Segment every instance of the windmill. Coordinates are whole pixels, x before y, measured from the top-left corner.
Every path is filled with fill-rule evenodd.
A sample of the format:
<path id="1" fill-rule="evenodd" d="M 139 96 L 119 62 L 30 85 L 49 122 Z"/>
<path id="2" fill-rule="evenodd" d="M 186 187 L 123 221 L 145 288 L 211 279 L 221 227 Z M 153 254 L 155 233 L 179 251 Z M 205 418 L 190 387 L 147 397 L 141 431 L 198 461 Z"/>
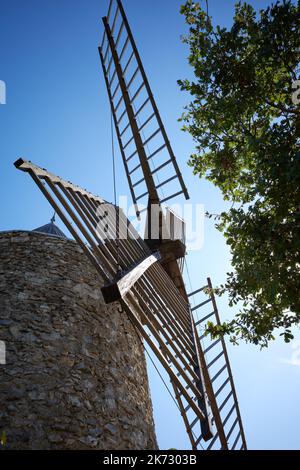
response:
<path id="1" fill-rule="evenodd" d="M 106 303 L 118 302 L 169 376 L 178 408 L 193 449 L 246 449 L 246 442 L 229 360 L 224 339 L 209 340 L 204 333 L 207 320 L 221 324 L 210 278 L 204 286 L 191 293 L 187 293 L 181 270 L 181 260 L 185 256 L 184 229 L 183 223 L 180 237 L 172 229 L 179 222 L 175 214 L 162 211 L 163 204 L 176 196 L 183 195 L 188 199 L 188 193 L 155 101 L 136 46 L 130 27 L 120 0 L 111 0 L 107 16 L 103 18 L 104 32 L 99 51 L 114 123 L 126 174 L 137 217 L 146 211 L 147 225 L 145 240 L 139 235 L 120 208 L 108 202 L 28 161 L 20 159 L 14 163 L 17 168 L 28 173 L 96 268 L 105 285 L 101 290 Z M 190 299 L 196 298 L 196 305 L 191 308 Z"/>

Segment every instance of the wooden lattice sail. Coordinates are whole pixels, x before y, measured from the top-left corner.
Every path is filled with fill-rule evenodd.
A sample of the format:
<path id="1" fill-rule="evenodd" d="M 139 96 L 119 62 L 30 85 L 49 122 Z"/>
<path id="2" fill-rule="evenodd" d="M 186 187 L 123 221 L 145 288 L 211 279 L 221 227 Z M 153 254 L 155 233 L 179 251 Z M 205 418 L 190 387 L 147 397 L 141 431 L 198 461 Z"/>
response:
<path id="1" fill-rule="evenodd" d="M 29 174 L 96 268 L 100 277 L 107 283 L 102 292 L 106 303 L 119 302 L 138 331 L 150 347 L 169 375 L 180 411 L 193 449 L 202 448 L 204 442 L 210 448 L 246 448 L 245 439 L 229 363 L 224 340 L 217 340 L 203 350 L 198 329 L 209 316 L 214 316 L 219 319 L 214 297 L 210 290 L 209 297 L 194 308 L 180 292 L 162 265 L 160 252 L 152 253 L 145 241 L 141 238 L 121 211 L 113 205 L 27 161 L 20 159 L 14 164 L 17 168 Z M 214 310 L 196 323 L 194 319 L 194 312 L 208 304 Z M 211 379 L 212 366 L 222 360 L 224 363 Z M 222 412 L 231 398 L 232 404 L 228 414 L 223 419 Z M 222 347 L 214 358 L 209 357 L 218 345 Z M 236 418 L 227 432 L 226 426 L 233 415 Z M 217 379 L 222 376 L 223 382 L 215 390 Z M 228 393 L 221 404 L 219 398 Z M 234 435 L 234 442 L 229 441 Z"/>
<path id="2" fill-rule="evenodd" d="M 104 30 L 102 42 L 99 51 L 118 140 L 132 198 L 138 215 L 147 208 L 149 199 L 152 204 L 165 202 L 183 193 L 187 200 L 189 197 L 173 151 L 155 101 L 121 1 L 117 0 L 111 0 L 107 16 L 103 18 Z"/>

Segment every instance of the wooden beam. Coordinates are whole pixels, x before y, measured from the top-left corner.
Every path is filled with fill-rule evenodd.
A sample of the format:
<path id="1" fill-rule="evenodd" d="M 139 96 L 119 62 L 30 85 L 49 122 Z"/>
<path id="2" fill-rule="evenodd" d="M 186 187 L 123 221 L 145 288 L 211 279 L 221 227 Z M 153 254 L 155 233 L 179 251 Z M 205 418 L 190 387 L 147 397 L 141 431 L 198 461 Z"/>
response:
<path id="1" fill-rule="evenodd" d="M 146 332 L 140 320 L 145 316 L 135 299 L 131 296 L 130 298 L 126 297 L 121 303 L 123 308 L 127 313 L 139 332 L 143 337 L 168 373 L 171 380 L 177 387 L 179 391 L 183 396 L 194 412 L 201 420 L 206 419 L 203 413 L 194 401 L 191 395 L 187 391 L 184 385 L 181 383 L 176 374 L 170 367 L 167 361 L 166 357 L 170 357 L 170 352 L 166 346 L 161 340 L 154 330 L 156 339 L 158 339 L 159 345 L 164 353 L 162 353 L 151 338 Z M 199 400 L 199 392 L 191 382 L 190 387 Z M 186 374 L 182 372 L 182 376 L 186 382 Z M 175 361 L 175 366 L 178 366 L 177 362 L 173 357 L 173 364 Z"/>
<path id="2" fill-rule="evenodd" d="M 225 341 L 224 336 L 221 336 L 222 347 L 224 354 L 225 362 L 227 366 L 228 374 L 230 379 L 230 383 L 236 408 L 237 415 L 244 449 L 247 450 L 247 445 L 242 420 L 239 407 L 237 395 L 233 378 L 232 372 L 228 355 Z M 207 282 L 210 293 L 210 295 L 215 313 L 217 324 L 220 325 L 221 323 L 219 314 L 213 290 L 212 283 L 210 278 L 208 277 Z"/>
<path id="3" fill-rule="evenodd" d="M 103 287 L 101 290 L 106 304 L 111 303 L 121 299 L 129 292 L 134 285 L 140 278 L 149 268 L 153 264 L 160 260 L 160 255 L 158 252 L 149 256 L 140 263 L 128 272 L 120 279 Z"/>
<path id="4" fill-rule="evenodd" d="M 14 162 L 14 166 L 18 169 L 22 171 L 30 173 L 30 170 L 34 172 L 36 176 L 42 179 L 46 177 L 50 178 L 53 183 L 56 184 L 60 183 L 62 185 L 67 189 L 69 188 L 76 192 L 86 196 L 91 199 L 101 204 L 105 203 L 108 204 L 110 203 L 99 197 L 94 195 L 78 186 L 66 181 L 61 178 L 34 164 L 29 161 L 20 158 Z"/>

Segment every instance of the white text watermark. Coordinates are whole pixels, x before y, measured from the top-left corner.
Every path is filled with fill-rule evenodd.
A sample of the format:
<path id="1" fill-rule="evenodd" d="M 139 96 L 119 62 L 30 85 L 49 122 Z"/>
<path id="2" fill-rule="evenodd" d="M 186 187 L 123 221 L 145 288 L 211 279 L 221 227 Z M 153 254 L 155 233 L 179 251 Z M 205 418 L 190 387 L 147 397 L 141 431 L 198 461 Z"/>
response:
<path id="1" fill-rule="evenodd" d="M 97 215 L 100 220 L 97 226 L 97 232 L 102 240 L 131 239 L 136 239 L 140 237 L 146 240 L 179 240 L 184 243 L 188 251 L 194 251 L 199 250 L 203 247 L 204 241 L 204 228 L 205 212 L 203 204 L 193 204 L 187 203 L 180 205 L 178 204 L 162 208 L 156 204 L 152 204 L 150 209 L 139 205 L 140 219 L 136 215 L 136 209 L 134 205 L 130 203 L 126 196 L 120 196 L 119 203 L 120 210 L 110 204 L 101 204 L 97 210 Z"/>
<path id="2" fill-rule="evenodd" d="M 289 358 L 287 358 L 281 359 L 281 362 L 287 364 L 289 364 L 295 366 L 300 366 L 300 340 L 298 339 L 294 340 L 293 340 L 290 345 L 291 347 L 291 353 Z"/>
<path id="3" fill-rule="evenodd" d="M 5 365 L 6 363 L 6 346 L 4 341 L 0 341 L 0 365 Z"/>
<path id="4" fill-rule="evenodd" d="M 0 80 L 0 105 L 5 105 L 6 103 L 6 83 L 4 81 Z"/>

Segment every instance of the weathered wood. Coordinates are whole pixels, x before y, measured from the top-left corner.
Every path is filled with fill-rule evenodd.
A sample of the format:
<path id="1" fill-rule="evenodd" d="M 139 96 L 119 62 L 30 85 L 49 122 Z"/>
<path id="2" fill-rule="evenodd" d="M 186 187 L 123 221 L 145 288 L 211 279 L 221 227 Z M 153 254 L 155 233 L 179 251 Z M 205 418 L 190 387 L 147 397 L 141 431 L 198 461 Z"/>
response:
<path id="1" fill-rule="evenodd" d="M 160 254 L 156 253 L 149 256 L 139 264 L 132 269 L 128 272 L 120 279 L 103 287 L 101 290 L 106 303 L 111 303 L 121 299 L 131 290 L 134 285 L 139 279 L 153 263 L 157 262 L 160 258 Z"/>
<path id="2" fill-rule="evenodd" d="M 198 378 L 194 371 L 192 367 L 190 366 L 194 366 L 193 357 L 180 343 L 180 337 L 178 338 L 176 337 L 168 325 L 165 321 L 160 310 L 164 311 L 163 306 L 161 309 L 154 307 L 155 315 L 154 314 L 149 307 L 140 292 L 138 290 L 139 294 L 139 298 L 138 296 L 140 306 L 142 307 L 144 311 L 151 320 L 153 324 L 165 339 L 170 346 L 173 350 L 177 358 L 179 358 L 185 368 L 194 380 L 197 380 Z M 137 286 L 135 286 L 135 292 L 137 292 Z"/>
<path id="3" fill-rule="evenodd" d="M 190 311 L 192 330 L 193 335 L 195 343 L 195 357 L 197 365 L 195 371 L 199 378 L 197 384 L 197 386 L 200 391 L 202 398 L 199 402 L 199 406 L 206 418 L 205 420 L 201 421 L 201 433 L 204 440 L 206 441 L 210 440 L 213 436 L 212 420 L 211 409 L 211 402 L 210 404 L 211 393 L 209 377 L 205 365 L 203 351 L 199 340 L 194 322 L 191 311 Z"/>
<path id="4" fill-rule="evenodd" d="M 192 447 L 193 450 L 197 450 L 197 445 L 195 440 L 194 435 L 189 425 L 189 420 L 188 422 L 186 411 L 183 405 L 180 394 L 176 386 L 172 381 L 172 384 L 175 396 L 178 403 L 179 409 L 185 425 L 186 430 L 190 440 Z M 188 408 L 190 408 L 190 405 L 188 405 Z"/>
<path id="5" fill-rule="evenodd" d="M 54 184 L 60 183 L 66 188 L 70 188 L 74 191 L 86 196 L 90 199 L 101 204 L 104 203 L 110 204 L 108 202 L 101 198 L 85 190 L 80 187 L 73 184 L 59 177 L 36 165 L 29 161 L 19 158 L 14 164 L 16 168 L 20 170 L 29 173 L 31 169 L 37 177 L 44 179 L 45 176 L 49 177 Z"/>
<path id="6" fill-rule="evenodd" d="M 83 241 L 77 232 L 67 218 L 64 213 L 56 203 L 54 199 L 53 199 L 51 195 L 44 186 L 41 181 L 32 168 L 29 168 L 27 171 L 30 175 L 50 204 L 51 204 L 55 211 L 64 223 L 74 238 L 79 244 L 90 260 L 97 270 L 101 277 L 105 280 L 109 278 L 107 274 L 99 264 L 99 263 L 92 251 Z"/>
<path id="7" fill-rule="evenodd" d="M 224 336 L 221 336 L 222 347 L 224 354 L 225 361 L 230 379 L 230 383 L 236 408 L 237 415 L 243 444 L 243 447 L 246 451 L 247 445 L 243 425 L 239 407 L 237 395 L 233 378 L 232 372 L 228 355 L 225 341 Z M 221 324 L 219 313 L 212 287 L 211 279 L 209 278 L 207 279 L 208 285 L 209 290 L 210 288 L 210 294 L 212 301 L 213 306 L 215 313 L 218 326 Z"/>
<path id="8" fill-rule="evenodd" d="M 131 100 L 125 81 L 124 74 L 121 67 L 111 30 L 106 18 L 104 16 L 103 21 L 106 33 L 111 50 L 112 56 L 123 96 L 126 110 L 133 134 L 136 147 L 145 178 L 145 180 L 148 191 L 151 204 L 158 204 L 159 200 L 152 175 L 143 143 L 138 129 L 138 125 L 135 117 L 132 105 L 132 100 L 136 97 L 134 96 Z"/>
<path id="9" fill-rule="evenodd" d="M 164 316 L 164 322 L 168 324 L 172 331 L 174 335 L 178 337 L 180 342 L 182 343 L 182 347 L 184 348 L 192 354 L 192 344 L 190 336 L 187 334 L 187 330 L 181 326 L 179 321 L 171 315 L 174 313 L 170 310 L 169 306 L 162 301 L 159 292 L 155 291 L 156 287 L 150 281 L 149 273 L 145 278 L 141 280 L 143 290 L 148 298 L 149 295 L 148 301 L 152 304 L 153 308 L 156 308 L 157 310 L 161 310 Z"/>
<path id="10" fill-rule="evenodd" d="M 114 106 L 113 99 L 111 92 L 110 86 L 104 59 L 102 53 L 100 46 L 99 48 L 99 53 L 103 70 L 106 85 L 110 103 L 113 118 L 115 126 L 118 141 L 125 170 L 130 190 L 131 195 L 135 208 L 138 218 L 140 218 L 137 207 L 137 203 L 130 176 L 127 164 L 121 137 L 119 126 L 118 124 Z M 120 86 L 120 82 L 118 82 L 118 86 Z M 115 68 L 115 75 L 117 72 Z"/>
<path id="11" fill-rule="evenodd" d="M 133 297 L 129 294 L 130 298 L 129 303 L 122 301 L 122 305 L 125 310 L 128 314 L 134 323 L 161 363 L 170 376 L 171 380 L 175 383 L 179 390 L 182 395 L 190 405 L 193 410 L 200 419 L 206 419 L 202 412 L 186 389 L 178 378 L 174 372 L 170 367 L 166 358 L 165 357 L 146 332 L 138 317 L 142 319 L 145 315 Z M 159 344 L 162 350 L 166 352 L 166 356 L 168 356 L 169 352 L 167 348 L 160 339 Z M 191 382 L 190 386 L 199 398 L 199 392 Z M 136 311 L 137 315 L 134 314 L 134 310 Z M 183 378 L 185 375 L 183 372 Z M 175 359 L 175 363 L 177 362 Z"/>
<path id="12" fill-rule="evenodd" d="M 118 7 L 124 23 L 129 38 L 131 43 L 131 46 L 134 52 L 136 60 L 140 70 L 147 93 L 151 102 L 152 107 L 155 113 L 158 124 L 166 145 L 174 166 L 175 171 L 177 175 L 181 187 L 186 199 L 189 199 L 189 195 L 179 168 L 172 148 L 169 140 L 163 123 L 158 109 L 146 74 L 135 42 L 122 4 L 120 0 L 117 0 Z"/>

